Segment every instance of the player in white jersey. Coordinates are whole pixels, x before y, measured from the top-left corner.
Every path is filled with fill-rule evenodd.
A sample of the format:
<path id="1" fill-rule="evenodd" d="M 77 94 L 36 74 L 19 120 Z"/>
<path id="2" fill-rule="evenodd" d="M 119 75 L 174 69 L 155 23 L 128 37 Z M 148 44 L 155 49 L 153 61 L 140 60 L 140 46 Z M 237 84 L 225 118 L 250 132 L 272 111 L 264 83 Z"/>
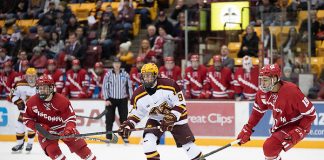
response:
<path id="1" fill-rule="evenodd" d="M 37 72 L 35 68 L 28 68 L 25 74 L 25 78 L 17 83 L 14 88 L 11 94 L 11 99 L 14 104 L 18 107 L 20 113 L 18 119 L 18 121 L 16 127 L 16 131 L 17 145 L 15 145 L 12 149 L 13 152 L 21 152 L 23 148 L 25 140 L 24 141 L 26 128 L 24 124 L 23 123 L 23 118 L 22 116 L 25 111 L 25 106 L 26 102 L 29 98 L 30 97 L 36 94 L 36 87 L 35 87 L 37 76 Z M 26 147 L 26 151 L 30 152 L 32 149 L 32 147 L 35 135 L 35 132 L 27 128 L 28 132 L 28 142 Z"/>
<path id="2" fill-rule="evenodd" d="M 148 120 L 146 124 L 146 128 L 160 126 L 162 129 L 148 130 L 144 131 L 143 138 L 144 138 L 143 145 L 147 160 L 159 160 L 160 156 L 157 150 L 157 146 L 159 139 L 165 131 L 170 131 L 173 136 L 178 147 L 182 147 L 187 154 L 190 160 L 196 160 L 203 155 L 200 150 L 194 143 L 195 139 L 193 133 L 192 133 L 188 124 L 186 104 L 182 91 L 175 81 L 167 78 L 158 78 L 158 69 L 156 65 L 152 63 L 148 63 L 143 66 L 141 70 L 141 75 L 142 85 L 136 89 L 131 99 L 131 105 L 133 108 L 127 120 L 120 126 L 119 133 L 123 138 L 127 138 L 130 134 L 130 129 L 133 129 L 138 122 L 145 117 L 148 116 Z"/>

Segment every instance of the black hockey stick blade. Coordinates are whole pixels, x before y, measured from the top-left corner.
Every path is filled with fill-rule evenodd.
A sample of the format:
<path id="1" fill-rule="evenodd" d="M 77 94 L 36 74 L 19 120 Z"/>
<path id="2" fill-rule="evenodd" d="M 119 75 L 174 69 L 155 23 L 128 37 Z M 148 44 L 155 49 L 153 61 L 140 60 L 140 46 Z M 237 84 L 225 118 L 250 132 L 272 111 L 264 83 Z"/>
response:
<path id="1" fill-rule="evenodd" d="M 222 150 L 234 145 L 239 143 L 240 141 L 240 139 L 239 139 L 237 140 L 236 140 L 222 147 L 217 149 L 205 154 L 201 157 L 200 156 L 199 160 L 205 160 L 205 158 Z"/>
<path id="2" fill-rule="evenodd" d="M 104 111 L 97 116 L 95 117 L 84 116 L 80 115 L 76 115 L 76 117 L 85 118 L 92 119 L 96 119 L 97 120 L 102 118 L 102 117 L 109 111 L 105 109 Z"/>
<path id="3" fill-rule="evenodd" d="M 59 136 L 50 134 L 50 133 L 43 128 L 40 124 L 36 123 L 35 127 L 38 132 L 46 138 L 50 140 L 62 139 L 69 138 L 77 138 L 89 136 L 98 135 L 102 135 L 118 133 L 118 130 L 113 131 L 101 132 L 94 132 L 90 133 L 78 134 L 63 136 Z M 158 127 L 144 128 L 138 128 L 132 129 L 129 131 L 136 131 L 147 130 L 160 129 L 159 125 Z"/>

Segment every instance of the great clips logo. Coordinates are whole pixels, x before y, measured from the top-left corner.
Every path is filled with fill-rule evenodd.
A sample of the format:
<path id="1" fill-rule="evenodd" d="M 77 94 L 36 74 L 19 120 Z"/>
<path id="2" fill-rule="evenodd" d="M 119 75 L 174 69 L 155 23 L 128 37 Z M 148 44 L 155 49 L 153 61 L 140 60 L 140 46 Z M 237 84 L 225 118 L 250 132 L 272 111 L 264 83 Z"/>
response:
<path id="1" fill-rule="evenodd" d="M 7 126 L 8 122 L 8 112 L 6 108 L 2 107 L 0 107 L 0 127 L 3 126 Z"/>
<path id="2" fill-rule="evenodd" d="M 195 135 L 200 136 L 234 136 L 235 132 L 235 114 L 234 103 L 209 103 L 201 101 L 193 102 L 188 101 L 190 102 L 187 102 L 188 118 L 189 124 L 191 128 Z"/>

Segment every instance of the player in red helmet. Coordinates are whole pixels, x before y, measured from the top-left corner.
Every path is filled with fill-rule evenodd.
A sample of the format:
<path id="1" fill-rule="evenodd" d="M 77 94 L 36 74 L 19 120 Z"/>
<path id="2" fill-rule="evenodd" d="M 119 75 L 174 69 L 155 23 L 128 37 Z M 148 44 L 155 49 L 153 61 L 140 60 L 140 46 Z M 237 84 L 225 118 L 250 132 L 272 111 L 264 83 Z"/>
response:
<path id="1" fill-rule="evenodd" d="M 75 113 L 71 105 L 69 100 L 63 95 L 55 92 L 55 86 L 54 81 L 51 77 L 47 75 L 43 75 L 37 80 L 36 85 L 36 94 L 30 98 L 26 104 L 27 108 L 23 116 L 24 124 L 29 128 L 35 131 L 35 124 L 37 123 L 41 124 L 44 129 L 51 133 L 63 136 L 75 134 L 79 134 L 76 128 L 76 118 Z M 97 158 L 95 156 L 87 146 L 87 143 L 82 139 L 71 138 L 61 140 L 69 147 L 70 151 L 76 153 L 80 158 L 90 160 L 94 160 Z M 58 140 L 49 140 L 42 136 L 44 135 L 38 135 L 38 139 L 40 144 L 46 155 L 53 159 L 58 159 L 62 160 L 66 159 L 66 158 L 61 151 L 58 144 Z"/>
<path id="2" fill-rule="evenodd" d="M 3 64 L 3 68 L 4 72 L 1 72 L 0 75 L 0 93 L 3 93 L 4 90 L 5 95 L 1 96 L 6 98 L 8 97 L 11 90 L 14 85 L 14 80 L 19 76 L 17 72 L 12 69 L 12 62 L 10 61 L 8 61 Z"/>
<path id="3" fill-rule="evenodd" d="M 160 74 L 162 78 L 168 78 L 173 79 L 182 89 L 183 83 L 182 85 L 181 69 L 180 67 L 175 65 L 174 58 L 172 57 L 165 57 L 164 60 L 164 66 L 162 66 L 159 68 Z"/>
<path id="4" fill-rule="evenodd" d="M 282 151 L 287 151 L 303 139 L 310 131 L 311 125 L 316 117 L 316 112 L 312 102 L 309 101 L 295 84 L 290 82 L 280 80 L 281 70 L 277 64 L 265 65 L 260 71 L 259 80 L 259 89 L 256 95 L 253 110 L 250 116 L 247 124 L 245 124 L 242 130 L 239 134 L 237 138 L 240 139 L 240 144 L 243 144 L 249 141 L 253 131 L 253 129 L 258 123 L 268 109 L 272 110 L 273 116 L 275 122 L 271 129 L 271 136 L 267 138 L 263 145 L 263 152 L 266 160 L 281 160 L 279 153 Z"/>
<path id="5" fill-rule="evenodd" d="M 231 69 L 223 66 L 222 59 L 220 55 L 215 55 L 213 58 L 214 64 L 208 68 L 207 74 L 206 78 L 204 82 L 204 89 L 206 93 L 206 98 L 221 99 L 229 99 L 233 98 L 234 94 L 234 92 L 232 84 L 233 82 Z"/>
<path id="6" fill-rule="evenodd" d="M 72 69 L 68 70 L 66 73 L 66 77 L 67 77 L 64 88 L 62 92 L 62 94 L 63 94 L 72 98 L 88 98 L 89 96 L 89 94 L 87 93 L 89 86 L 89 81 L 90 79 L 86 70 L 81 68 L 80 62 L 78 59 L 74 59 L 73 61 L 72 59 Z"/>
<path id="7" fill-rule="evenodd" d="M 59 69 L 56 68 L 56 61 L 53 59 L 48 59 L 47 62 L 47 68 L 44 72 L 44 74 L 50 75 L 53 80 L 55 84 L 56 90 L 57 93 L 61 93 L 63 89 L 64 85 L 63 76 L 63 72 Z"/>
<path id="8" fill-rule="evenodd" d="M 136 60 L 136 66 L 132 67 L 130 73 L 130 78 L 132 82 L 132 84 L 133 90 L 134 90 L 142 84 L 141 82 L 140 75 L 140 71 L 142 67 L 144 64 L 144 58 L 142 57 L 137 57 Z"/>
<path id="9" fill-rule="evenodd" d="M 103 79 L 107 72 L 108 71 L 104 69 L 104 66 L 102 62 L 96 62 L 94 68 L 94 70 L 91 70 L 90 82 L 89 93 L 89 97 L 98 98 L 102 99 L 103 98 L 102 91 Z M 93 95 L 96 88 L 98 88 L 99 93 L 93 97 L 95 95 Z"/>
<path id="10" fill-rule="evenodd" d="M 191 66 L 187 67 L 185 71 L 185 73 L 184 84 L 186 89 L 185 96 L 187 98 L 200 99 L 205 98 L 205 93 L 203 90 L 203 82 L 206 77 L 206 74 L 207 70 L 205 66 L 199 64 L 199 56 L 195 54 L 196 55 L 192 55 L 190 59 L 191 63 Z"/>

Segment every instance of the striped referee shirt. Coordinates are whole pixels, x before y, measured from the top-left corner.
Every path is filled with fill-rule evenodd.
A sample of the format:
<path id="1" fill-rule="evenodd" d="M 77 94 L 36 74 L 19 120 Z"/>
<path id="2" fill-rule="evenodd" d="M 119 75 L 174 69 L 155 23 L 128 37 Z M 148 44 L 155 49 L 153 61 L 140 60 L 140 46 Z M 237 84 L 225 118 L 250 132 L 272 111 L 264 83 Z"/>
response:
<path id="1" fill-rule="evenodd" d="M 129 97 L 129 99 L 132 95 L 133 94 L 131 82 L 129 74 L 126 71 L 122 70 L 121 69 L 119 74 L 116 74 L 114 70 L 112 69 L 113 70 L 109 70 L 104 77 L 103 82 L 102 94 L 103 94 L 105 100 L 109 99 L 110 98 L 117 99 L 121 99 Z"/>

